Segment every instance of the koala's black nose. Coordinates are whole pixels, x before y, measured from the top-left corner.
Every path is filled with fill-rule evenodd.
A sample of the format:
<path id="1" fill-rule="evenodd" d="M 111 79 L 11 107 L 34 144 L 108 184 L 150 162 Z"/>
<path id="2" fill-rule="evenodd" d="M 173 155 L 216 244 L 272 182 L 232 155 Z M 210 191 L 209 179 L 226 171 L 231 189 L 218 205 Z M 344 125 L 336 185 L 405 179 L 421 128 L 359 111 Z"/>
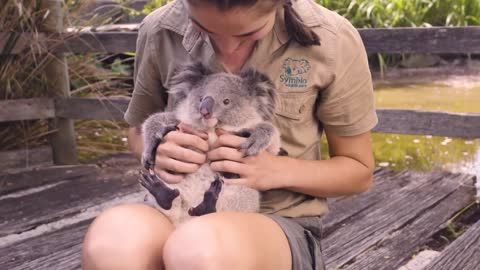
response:
<path id="1" fill-rule="evenodd" d="M 200 112 L 203 117 L 208 119 L 209 118 L 212 116 L 213 107 L 214 105 L 214 101 L 212 97 L 208 96 L 201 101 L 199 111 L 200 109 Z"/>

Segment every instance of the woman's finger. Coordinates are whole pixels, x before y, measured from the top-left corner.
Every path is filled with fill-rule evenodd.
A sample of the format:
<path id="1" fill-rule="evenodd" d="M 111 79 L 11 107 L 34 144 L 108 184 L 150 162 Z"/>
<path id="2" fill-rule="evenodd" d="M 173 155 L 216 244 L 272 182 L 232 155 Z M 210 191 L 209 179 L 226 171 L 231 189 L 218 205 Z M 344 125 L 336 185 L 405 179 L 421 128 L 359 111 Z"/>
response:
<path id="1" fill-rule="evenodd" d="M 220 135 L 216 141 L 213 144 L 211 148 L 213 149 L 224 146 L 239 149 L 240 145 L 244 142 L 245 142 L 246 138 L 238 136 L 229 133 L 225 133 L 227 134 Z"/>
<path id="2" fill-rule="evenodd" d="M 243 175 L 248 172 L 245 164 L 233 161 L 227 160 L 223 160 L 221 161 L 217 161 L 213 162 L 210 164 L 210 168 L 214 171 L 219 172 L 225 172 L 234 173 L 239 175 Z"/>
<path id="3" fill-rule="evenodd" d="M 156 169 L 154 170 L 158 177 L 165 182 L 171 184 L 177 184 L 184 180 L 184 177 L 186 177 L 182 174 L 172 174 L 162 169 Z"/>
<path id="4" fill-rule="evenodd" d="M 244 157 L 244 153 L 235 148 L 227 147 L 219 147 L 212 150 L 207 153 L 207 159 L 211 161 L 225 160 L 229 160 L 233 161 L 242 162 Z"/>
<path id="5" fill-rule="evenodd" d="M 198 164 L 182 162 L 162 155 L 160 155 L 156 157 L 155 168 L 157 170 L 169 170 L 174 172 L 183 173 L 192 173 L 198 170 L 200 166 Z"/>
<path id="6" fill-rule="evenodd" d="M 208 134 L 206 132 L 202 132 L 195 129 L 186 124 L 182 123 L 180 123 L 177 127 L 181 130 L 179 131 L 186 133 L 199 136 L 200 137 L 205 140 L 209 139 L 208 138 Z"/>
<path id="7" fill-rule="evenodd" d="M 207 141 L 196 135 L 185 133 L 178 131 L 172 131 L 165 136 L 165 141 L 169 142 L 167 141 L 173 142 L 178 145 L 186 147 L 191 147 L 199 150 L 203 152 L 207 152 L 209 150 L 209 146 Z"/>
<path id="8" fill-rule="evenodd" d="M 157 154 L 166 156 L 180 161 L 198 164 L 202 164 L 206 162 L 206 154 L 195 151 L 178 145 L 172 142 L 165 142 L 167 143 L 160 144 L 157 149 Z"/>

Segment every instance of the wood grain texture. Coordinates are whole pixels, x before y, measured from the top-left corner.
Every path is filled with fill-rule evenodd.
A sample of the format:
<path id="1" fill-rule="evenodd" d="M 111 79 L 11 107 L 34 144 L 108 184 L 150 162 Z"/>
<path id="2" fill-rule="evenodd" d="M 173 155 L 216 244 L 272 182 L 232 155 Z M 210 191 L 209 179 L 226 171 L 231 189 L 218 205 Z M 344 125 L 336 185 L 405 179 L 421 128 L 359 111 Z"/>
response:
<path id="1" fill-rule="evenodd" d="M 386 193 L 383 201 L 362 214 L 357 216 L 347 224 L 339 227 L 331 233 L 322 241 L 327 267 L 333 269 L 341 267 L 350 263 L 353 259 L 387 238 L 394 232 L 406 226 L 416 219 L 422 214 L 435 206 L 445 199 L 462 185 L 460 177 L 460 174 L 453 174 L 446 172 L 424 173 L 410 172 L 403 177 L 412 178 L 410 184 L 398 190 L 394 190 Z M 438 228 L 429 228 L 435 230 Z"/>
<path id="2" fill-rule="evenodd" d="M 427 266 L 424 270 L 449 270 L 453 269 L 470 270 L 478 270 L 480 266 L 480 221 L 478 221 L 457 239 L 443 250 L 439 256 Z"/>
<path id="3" fill-rule="evenodd" d="M 480 27 L 476 26 L 469 26 L 467 27 L 440 27 L 418 28 L 387 28 L 365 29 L 358 29 L 368 53 L 476 53 L 480 53 Z M 65 33 L 61 35 L 49 36 L 49 43 L 47 46 L 50 51 L 65 53 L 69 52 L 76 53 L 98 52 L 109 53 L 134 52 L 136 47 L 137 32 L 80 32 L 78 33 Z M 18 42 L 12 53 L 19 53 L 29 48 L 28 42 Z M 20 40 L 31 40 L 27 33 Z M 47 37 L 41 33 L 40 41 Z M 0 33 L 0 37 L 5 35 L 8 33 Z M 0 48 L 4 47 L 0 41 Z M 57 43 L 56 39 L 62 41 Z"/>
<path id="4" fill-rule="evenodd" d="M 4 195 L 28 189 L 35 188 L 45 185 L 55 183 L 61 181 L 74 179 L 87 176 L 92 177 L 98 175 L 100 170 L 96 165 L 64 165 L 62 166 L 54 166 L 35 168 L 13 173 L 4 173 L 0 174 L 0 195 Z"/>
<path id="5" fill-rule="evenodd" d="M 5 151 L 0 151 L 0 175 L 5 172 L 23 169 L 31 169 L 34 167 L 41 166 L 52 165 L 52 152 L 51 147 L 37 147 L 37 148 L 17 150 Z M 0 185 L 0 195 L 2 192 L 0 183 Z"/>
<path id="6" fill-rule="evenodd" d="M 480 114 L 474 113 L 465 114 L 431 111 L 408 110 L 398 109 L 378 109 L 377 113 L 379 121 L 378 125 L 373 129 L 373 132 L 388 133 L 411 134 L 416 134 L 442 136 L 465 138 L 480 138 Z"/>
<path id="7" fill-rule="evenodd" d="M 92 220 L 88 220 L 67 227 L 57 231 L 43 235 L 35 237 L 8 247 L 0 248 L 0 264 L 3 269 L 15 270 L 32 269 L 46 270 L 55 269 L 60 269 L 64 270 L 71 269 L 80 269 L 81 244 L 87 229 Z"/>
<path id="8" fill-rule="evenodd" d="M 55 112 L 54 103 L 52 99 L 42 98 L 34 98 L 30 99 L 22 99 L 6 100 L 0 101 L 0 122 L 16 121 L 25 120 L 43 119 L 52 118 L 55 116 Z"/>
<path id="9" fill-rule="evenodd" d="M 364 42 L 367 52 L 372 53 L 462 53 L 480 53 L 480 27 L 476 26 L 470 27 L 439 27 L 417 28 L 387 28 L 365 29 L 359 29 L 360 34 Z"/>
<path id="10" fill-rule="evenodd" d="M 127 173 L 125 169 L 120 172 L 103 173 L 96 175 L 88 175 L 60 182 L 46 189 L 20 197 L 1 199 L 0 218 L 0 237 L 11 234 L 24 232 L 42 224 L 53 222 L 60 219 L 72 216 L 79 213 L 83 210 L 118 197 L 133 193 L 140 190 L 137 180 L 137 174 Z"/>
<path id="11" fill-rule="evenodd" d="M 349 270 L 382 270 L 397 269 L 408 262 L 414 256 L 415 252 L 422 248 L 438 230 L 442 229 L 450 218 L 461 209 L 475 200 L 475 190 L 473 187 L 473 177 L 465 176 L 465 178 L 459 180 L 468 184 L 456 190 L 426 212 L 421 214 L 412 222 L 398 230 L 392 232 L 384 239 L 372 248 L 356 257 L 354 263 L 345 268 Z M 464 269 L 455 267 L 449 269 Z"/>
<path id="12" fill-rule="evenodd" d="M 113 120 L 123 121 L 123 116 L 128 106 L 130 99 L 129 97 L 116 97 L 114 98 L 79 98 L 57 99 L 55 102 L 55 112 L 58 117 L 77 119 Z"/>

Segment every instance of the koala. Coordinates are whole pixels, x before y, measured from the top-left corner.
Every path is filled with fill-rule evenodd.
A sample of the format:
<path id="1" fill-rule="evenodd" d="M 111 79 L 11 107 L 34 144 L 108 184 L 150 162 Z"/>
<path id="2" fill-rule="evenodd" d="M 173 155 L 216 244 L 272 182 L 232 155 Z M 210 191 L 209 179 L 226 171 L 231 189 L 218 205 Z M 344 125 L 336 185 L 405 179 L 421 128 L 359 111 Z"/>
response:
<path id="1" fill-rule="evenodd" d="M 280 134 L 271 122 L 275 106 L 276 92 L 274 85 L 266 76 L 252 69 L 247 70 L 239 75 L 227 73 L 214 73 L 200 63 L 193 63 L 179 67 L 173 76 L 169 94 L 174 95 L 176 107 L 173 111 L 156 113 L 147 118 L 142 125 L 142 130 L 145 146 L 142 158 L 142 164 L 150 173 L 142 173 L 140 182 L 154 198 L 163 213 L 176 225 L 193 217 L 220 211 L 258 212 L 260 205 L 260 193 L 256 190 L 242 185 L 223 185 L 225 176 L 211 170 L 208 162 L 202 165 L 195 173 L 187 174 L 184 180 L 177 184 L 170 184 L 163 181 L 153 173 L 156 149 L 168 132 L 176 130 L 179 123 L 184 123 L 196 129 L 207 133 L 209 146 L 213 144 L 217 138 L 214 128 L 221 128 L 239 136 L 246 137 L 246 141 L 240 147 L 246 156 L 255 155 L 264 150 L 274 154 L 286 155 L 280 148 Z"/>

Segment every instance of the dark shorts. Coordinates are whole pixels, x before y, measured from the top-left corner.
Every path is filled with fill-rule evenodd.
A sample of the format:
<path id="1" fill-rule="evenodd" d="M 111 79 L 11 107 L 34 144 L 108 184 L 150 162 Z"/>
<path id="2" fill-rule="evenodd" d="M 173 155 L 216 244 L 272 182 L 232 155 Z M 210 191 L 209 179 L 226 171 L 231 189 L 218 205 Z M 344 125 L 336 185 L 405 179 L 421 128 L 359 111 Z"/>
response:
<path id="1" fill-rule="evenodd" d="M 280 225 L 288 239 L 292 256 L 292 270 L 326 270 L 323 257 L 320 243 L 322 226 L 321 219 L 320 217 L 312 217 L 288 218 L 276 215 L 267 215 Z"/>

